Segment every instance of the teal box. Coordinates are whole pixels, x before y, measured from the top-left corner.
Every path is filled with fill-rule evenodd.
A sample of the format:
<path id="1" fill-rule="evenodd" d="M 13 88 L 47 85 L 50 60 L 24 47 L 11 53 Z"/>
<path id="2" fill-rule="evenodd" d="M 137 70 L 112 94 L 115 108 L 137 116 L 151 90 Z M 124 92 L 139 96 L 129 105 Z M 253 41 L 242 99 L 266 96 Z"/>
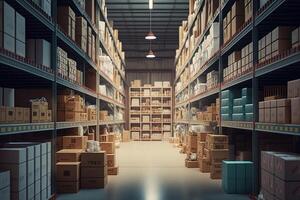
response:
<path id="1" fill-rule="evenodd" d="M 253 113 L 246 113 L 245 116 L 245 121 L 253 121 L 253 117 L 254 117 Z"/>
<path id="2" fill-rule="evenodd" d="M 252 104 L 252 97 L 246 96 L 242 96 L 242 101 L 243 105 L 250 104 Z"/>
<path id="3" fill-rule="evenodd" d="M 240 105 L 242 106 L 233 106 L 233 114 L 238 114 L 246 112 L 245 111 L 244 106 Z"/>
<path id="4" fill-rule="evenodd" d="M 245 107 L 245 113 L 253 113 L 253 104 L 246 104 Z"/>
<path id="5" fill-rule="evenodd" d="M 226 98 L 232 99 L 238 96 L 240 96 L 240 91 L 238 90 L 225 90 L 221 91 L 221 99 L 228 99 Z"/>
<path id="6" fill-rule="evenodd" d="M 222 106 L 221 109 L 221 114 L 232 114 L 232 107 L 228 106 Z"/>
<path id="7" fill-rule="evenodd" d="M 230 90 L 225 90 L 221 91 L 221 99 L 225 99 L 230 98 Z"/>
<path id="8" fill-rule="evenodd" d="M 230 114 L 221 114 L 221 119 L 225 121 L 231 121 L 232 119 L 232 115 Z"/>
<path id="9" fill-rule="evenodd" d="M 244 121 L 245 120 L 245 116 L 244 113 L 239 113 L 241 114 L 232 114 L 232 120 L 235 121 Z"/>
<path id="10" fill-rule="evenodd" d="M 222 164 L 222 187 L 225 192 L 231 194 L 247 194 L 251 193 L 252 189 L 252 181 L 253 175 L 252 177 L 253 163 L 250 161 L 223 161 Z"/>
<path id="11" fill-rule="evenodd" d="M 242 91 L 242 96 L 245 96 L 252 97 L 252 88 L 243 88 Z"/>
<path id="12" fill-rule="evenodd" d="M 232 99 L 227 98 L 225 99 L 221 99 L 221 104 L 222 108 L 224 106 L 232 106 Z"/>
<path id="13" fill-rule="evenodd" d="M 237 98 L 233 100 L 233 106 L 240 106 L 244 105 L 243 100 L 242 98 Z"/>

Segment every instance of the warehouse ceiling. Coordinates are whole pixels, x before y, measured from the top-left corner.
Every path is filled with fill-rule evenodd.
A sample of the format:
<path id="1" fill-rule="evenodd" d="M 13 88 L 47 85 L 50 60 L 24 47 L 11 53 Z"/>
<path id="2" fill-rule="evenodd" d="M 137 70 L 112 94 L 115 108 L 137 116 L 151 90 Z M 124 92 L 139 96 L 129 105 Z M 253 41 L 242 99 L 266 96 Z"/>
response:
<path id="1" fill-rule="evenodd" d="M 149 4 L 148 0 L 105 0 L 108 8 L 108 18 L 113 21 L 113 26 L 119 30 L 119 37 L 123 44 L 123 49 L 126 54 L 126 60 L 131 59 L 138 59 L 142 58 L 146 60 L 145 56 L 149 50 L 149 41 L 145 40 L 145 37 L 149 31 Z M 175 52 L 178 47 L 178 29 L 182 21 L 186 19 L 188 14 L 188 0 L 154 0 L 154 4 L 152 12 L 152 32 L 157 36 L 156 40 L 152 42 L 152 49 L 156 55 L 157 59 L 175 59 Z"/>

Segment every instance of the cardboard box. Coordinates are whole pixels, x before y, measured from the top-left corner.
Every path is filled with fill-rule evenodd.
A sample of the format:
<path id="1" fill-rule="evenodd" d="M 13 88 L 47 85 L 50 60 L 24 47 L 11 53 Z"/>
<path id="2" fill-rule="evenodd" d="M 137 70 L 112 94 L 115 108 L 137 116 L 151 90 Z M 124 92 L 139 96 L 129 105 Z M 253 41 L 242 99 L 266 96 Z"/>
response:
<path id="1" fill-rule="evenodd" d="M 116 165 L 116 161 L 115 154 L 107 154 L 107 166 L 110 167 L 114 167 Z"/>
<path id="2" fill-rule="evenodd" d="M 63 114 L 64 113 L 64 120 L 66 121 L 77 122 L 81 121 L 82 117 L 81 118 L 81 113 L 79 112 L 74 112 L 70 111 L 72 112 L 68 111 L 63 111 L 63 113 L 60 114 Z M 63 119 L 63 118 L 59 118 L 62 119 Z"/>
<path id="3" fill-rule="evenodd" d="M 100 188 L 104 188 L 106 185 L 108 181 L 108 178 L 106 177 L 102 177 L 104 178 L 85 178 L 81 179 L 81 188 L 87 189 Z"/>
<path id="4" fill-rule="evenodd" d="M 229 155 L 229 150 L 227 149 L 221 149 L 223 150 L 216 149 L 212 149 L 214 150 L 210 150 L 210 153 L 209 151 L 211 162 L 212 164 L 217 163 L 222 163 L 222 161 L 228 159 Z"/>
<path id="5" fill-rule="evenodd" d="M 115 152 L 115 143 L 113 142 L 100 142 L 100 146 L 101 150 L 106 151 L 107 154 L 114 154 Z"/>
<path id="6" fill-rule="evenodd" d="M 122 142 L 130 142 L 130 133 L 131 132 L 127 131 L 124 130 L 122 134 Z"/>
<path id="7" fill-rule="evenodd" d="M 79 181 L 73 181 L 69 182 L 63 181 L 58 181 L 56 182 L 57 186 L 57 192 L 60 193 L 77 193 L 79 190 Z"/>
<path id="8" fill-rule="evenodd" d="M 197 151 L 197 135 L 188 135 L 187 146 L 188 150 L 187 148 L 188 153 L 196 153 Z"/>
<path id="9" fill-rule="evenodd" d="M 203 160 L 199 160 L 199 170 L 203 173 L 209 173 L 210 171 L 210 165 L 208 161 Z"/>
<path id="10" fill-rule="evenodd" d="M 278 100 L 277 101 L 277 123 L 289 124 L 291 121 L 291 103 L 290 99 L 280 99 Z"/>
<path id="11" fill-rule="evenodd" d="M 275 156 L 274 159 L 274 174 L 276 174 L 276 176 L 285 181 L 300 181 L 300 156 L 293 155 L 289 154 L 286 155 L 279 156 Z"/>
<path id="12" fill-rule="evenodd" d="M 65 110 L 67 111 L 78 112 L 83 112 L 84 110 L 84 104 L 83 106 L 82 102 L 78 101 L 68 101 L 65 106 Z"/>
<path id="13" fill-rule="evenodd" d="M 66 182 L 64 181 L 73 182 L 77 182 L 79 179 L 80 166 L 80 162 L 58 162 L 56 165 L 56 180 L 59 182 Z"/>
<path id="14" fill-rule="evenodd" d="M 59 162 L 80 162 L 81 153 L 84 151 L 81 149 L 64 149 L 62 150 L 61 150 L 57 152 L 56 153 L 56 161 Z"/>
<path id="15" fill-rule="evenodd" d="M 118 175 L 119 167 L 117 166 L 113 166 L 115 167 L 108 167 L 107 170 L 107 174 L 110 175 Z"/>
<path id="16" fill-rule="evenodd" d="M 13 123 L 15 120 L 15 109 L 12 107 L 6 107 L 5 110 L 5 121 L 8 123 Z"/>
<path id="17" fill-rule="evenodd" d="M 278 199 L 295 200 L 296 200 L 300 198 L 300 181 L 294 182 L 286 182 L 280 179 L 281 178 L 274 177 L 274 191 L 275 195 Z"/>
<path id="18" fill-rule="evenodd" d="M 222 164 L 220 163 L 216 164 L 212 164 L 210 170 L 210 178 L 213 179 L 221 179 L 222 173 Z"/>
<path id="19" fill-rule="evenodd" d="M 81 169 L 81 176 L 80 174 L 81 179 L 88 178 L 93 178 L 97 177 L 98 178 L 102 178 L 107 176 L 107 168 L 106 166 L 102 167 L 104 166 L 97 166 L 93 167 L 87 166 L 82 166 Z"/>
<path id="20" fill-rule="evenodd" d="M 300 97 L 300 79 L 296 79 L 296 80 L 289 81 L 288 84 L 288 98 Z"/>
<path id="21" fill-rule="evenodd" d="M 86 149 L 87 145 L 87 141 L 88 137 L 86 136 L 64 136 L 63 139 L 63 148 L 66 149 Z"/>
<path id="22" fill-rule="evenodd" d="M 197 160 L 195 161 L 185 160 L 185 166 L 188 168 L 198 168 L 199 166 L 199 164 Z"/>
<path id="23" fill-rule="evenodd" d="M 296 97 L 298 98 L 291 98 L 291 123 L 294 124 L 300 124 L 300 97 Z"/>
<path id="24" fill-rule="evenodd" d="M 81 166 L 88 167 L 103 167 L 107 165 L 107 158 L 105 150 L 100 152 L 95 153 L 83 152 L 81 155 Z"/>

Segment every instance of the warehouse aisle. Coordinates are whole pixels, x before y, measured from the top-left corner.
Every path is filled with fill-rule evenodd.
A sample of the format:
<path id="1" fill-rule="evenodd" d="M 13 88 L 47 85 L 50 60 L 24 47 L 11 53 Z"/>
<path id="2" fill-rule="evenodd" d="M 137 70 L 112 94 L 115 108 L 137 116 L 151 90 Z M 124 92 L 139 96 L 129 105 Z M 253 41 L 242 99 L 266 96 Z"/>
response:
<path id="1" fill-rule="evenodd" d="M 121 144 L 121 148 L 117 150 L 118 163 L 120 168 L 120 172 L 118 176 L 109 176 L 109 182 L 104 190 L 81 190 L 76 194 L 69 194 L 59 196 L 58 200 L 97 200 L 101 199 L 110 200 L 221 200 L 243 200 L 249 199 L 245 196 L 224 194 L 221 189 L 220 181 L 211 180 L 208 174 L 201 174 L 198 169 L 189 169 L 184 167 L 184 161 L 185 155 L 178 153 L 178 149 L 174 148 L 171 144 L 163 142 L 131 142 Z"/>

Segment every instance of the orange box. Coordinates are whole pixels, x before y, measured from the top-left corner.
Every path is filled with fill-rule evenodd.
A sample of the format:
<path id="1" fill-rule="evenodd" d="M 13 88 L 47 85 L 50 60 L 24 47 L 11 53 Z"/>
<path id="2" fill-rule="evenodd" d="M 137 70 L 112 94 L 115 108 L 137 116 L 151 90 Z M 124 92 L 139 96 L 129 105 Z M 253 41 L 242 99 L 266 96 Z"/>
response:
<path id="1" fill-rule="evenodd" d="M 15 107 L 15 122 L 23 123 L 24 121 L 24 109 L 20 107 Z"/>
<path id="2" fill-rule="evenodd" d="M 107 166 L 110 167 L 114 167 L 116 163 L 115 154 L 107 154 Z"/>
<path id="3" fill-rule="evenodd" d="M 108 167 L 107 170 L 108 175 L 118 175 L 118 173 L 119 167 L 117 166 L 113 166 L 115 167 Z"/>
<path id="4" fill-rule="evenodd" d="M 114 154 L 115 152 L 115 143 L 111 142 L 100 142 L 100 146 L 101 150 L 106 151 L 107 154 Z"/>
<path id="5" fill-rule="evenodd" d="M 57 162 L 79 162 L 80 160 L 81 153 L 84 151 L 81 149 L 64 149 L 62 150 L 61 150 L 57 152 L 56 153 L 56 158 Z"/>
<path id="6" fill-rule="evenodd" d="M 107 142 L 115 142 L 115 134 L 113 133 L 111 133 L 107 135 Z"/>
<path id="7" fill-rule="evenodd" d="M 102 152 L 83 152 L 81 155 L 81 166 L 90 167 L 103 167 L 107 165 L 107 155 L 105 151 L 100 151 Z"/>
<path id="8" fill-rule="evenodd" d="M 64 136 L 63 139 L 63 148 L 66 149 L 86 149 L 87 145 L 87 136 Z"/>
<path id="9" fill-rule="evenodd" d="M 66 111 L 64 112 L 65 114 L 65 121 L 69 121 L 76 122 L 81 121 L 81 113 L 77 112 Z"/>
<path id="10" fill-rule="evenodd" d="M 80 162 L 58 162 L 56 165 L 56 180 L 59 181 L 63 182 L 67 181 L 72 182 L 77 182 L 79 179 L 79 174 L 80 168 L 79 170 L 80 164 Z"/>
<path id="11" fill-rule="evenodd" d="M 11 123 L 15 121 L 15 109 L 12 107 L 6 107 L 5 112 L 5 118 L 7 123 Z"/>

